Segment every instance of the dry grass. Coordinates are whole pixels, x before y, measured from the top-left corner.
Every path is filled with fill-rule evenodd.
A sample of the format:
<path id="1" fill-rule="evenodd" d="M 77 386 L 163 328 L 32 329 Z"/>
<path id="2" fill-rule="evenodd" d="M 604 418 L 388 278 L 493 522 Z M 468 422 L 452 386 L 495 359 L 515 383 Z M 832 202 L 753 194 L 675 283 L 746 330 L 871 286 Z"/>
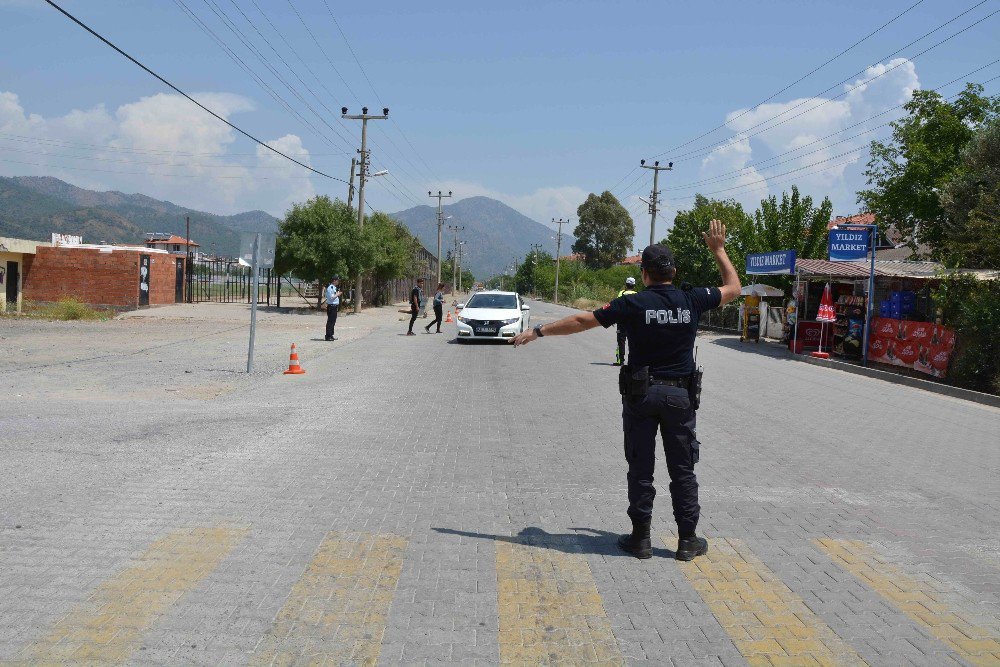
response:
<path id="1" fill-rule="evenodd" d="M 94 320 L 100 321 L 109 320 L 115 316 L 113 311 L 94 308 L 74 298 L 68 297 L 53 303 L 38 304 L 28 301 L 23 302 L 21 317 L 59 321 Z"/>
<path id="2" fill-rule="evenodd" d="M 598 301 L 593 299 L 583 298 L 578 298 L 572 301 L 571 306 L 581 310 L 594 310 L 602 307 L 607 303 L 604 301 Z"/>

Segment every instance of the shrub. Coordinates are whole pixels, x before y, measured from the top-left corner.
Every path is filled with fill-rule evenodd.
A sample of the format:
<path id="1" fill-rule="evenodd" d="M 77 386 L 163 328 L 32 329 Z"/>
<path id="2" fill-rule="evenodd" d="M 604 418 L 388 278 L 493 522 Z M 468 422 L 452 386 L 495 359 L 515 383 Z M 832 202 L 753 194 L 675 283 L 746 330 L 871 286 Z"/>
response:
<path id="1" fill-rule="evenodd" d="M 977 391 L 1000 394 L 1000 310 L 997 306 L 1000 301 L 1000 280 L 980 281 L 968 276 L 955 276 L 943 281 L 933 294 L 934 305 L 941 310 L 943 324 L 956 330 L 956 345 L 947 379 L 948 383 Z"/>
<path id="2" fill-rule="evenodd" d="M 57 302 L 41 305 L 25 304 L 24 311 L 27 316 L 36 318 L 63 321 L 86 320 L 106 320 L 112 317 L 114 313 L 104 310 L 96 309 L 72 297 L 66 297 Z"/>

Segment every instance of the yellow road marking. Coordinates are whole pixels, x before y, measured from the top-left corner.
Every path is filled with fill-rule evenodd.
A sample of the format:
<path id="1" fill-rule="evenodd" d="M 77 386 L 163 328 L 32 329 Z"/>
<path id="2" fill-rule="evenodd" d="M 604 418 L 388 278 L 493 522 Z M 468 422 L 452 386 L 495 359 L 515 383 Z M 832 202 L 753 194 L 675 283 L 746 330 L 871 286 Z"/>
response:
<path id="1" fill-rule="evenodd" d="M 354 664 L 375 665 L 378 659 L 387 618 L 402 568 L 407 539 L 399 536 L 374 534 L 350 535 L 332 532 L 326 537 L 303 575 L 297 582 L 276 618 L 271 631 L 262 641 L 250 663 L 255 665 L 286 664 Z"/>
<path id="2" fill-rule="evenodd" d="M 502 664 L 570 664 L 591 663 L 621 665 L 623 660 L 587 561 L 581 554 L 564 551 L 572 548 L 569 542 L 532 545 L 513 540 L 498 541 L 496 545 L 497 589 L 498 593 L 500 660 Z"/>
<path id="3" fill-rule="evenodd" d="M 716 539 L 711 540 L 708 554 L 689 562 L 678 561 L 679 567 L 732 639 L 738 649 L 751 665 L 865 665 L 864 660 L 814 613 L 739 539 Z M 677 540 L 664 538 L 664 542 L 672 546 Z"/>
<path id="4" fill-rule="evenodd" d="M 156 620 L 214 570 L 248 532 L 246 528 L 222 525 L 213 527 L 200 527 L 173 532 L 156 541 L 133 564 L 98 587 L 89 598 L 57 623 L 48 635 L 22 651 L 19 658 L 34 664 L 71 663 L 123 663 L 136 651 L 144 634 Z"/>
<path id="5" fill-rule="evenodd" d="M 919 580 L 896 566 L 888 563 L 865 542 L 850 540 L 818 539 L 815 543 L 828 554 L 839 567 L 851 573 L 967 661 L 975 665 L 1000 665 L 1000 633 L 983 628 L 973 620 L 972 615 L 954 607 L 955 594 L 942 584 Z"/>

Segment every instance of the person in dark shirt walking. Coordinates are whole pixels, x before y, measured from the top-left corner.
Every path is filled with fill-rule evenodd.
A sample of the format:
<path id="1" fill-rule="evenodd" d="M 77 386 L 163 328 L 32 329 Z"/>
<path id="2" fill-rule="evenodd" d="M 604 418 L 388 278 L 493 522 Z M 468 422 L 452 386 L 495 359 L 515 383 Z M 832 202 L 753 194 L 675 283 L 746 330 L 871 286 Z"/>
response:
<path id="1" fill-rule="evenodd" d="M 425 327 L 425 333 L 431 333 L 430 328 L 436 324 L 436 333 L 441 333 L 441 326 L 443 319 L 443 307 L 444 297 L 443 290 L 445 286 L 443 282 L 438 284 L 436 292 L 433 299 L 433 308 L 435 316 L 435 319 Z"/>
<path id="2" fill-rule="evenodd" d="M 423 301 L 423 295 L 422 290 L 424 283 L 424 278 L 418 278 L 415 285 L 411 291 L 409 300 L 410 302 L 410 313 L 411 317 L 409 323 L 407 336 L 417 335 L 413 332 L 413 325 L 419 314 Z"/>

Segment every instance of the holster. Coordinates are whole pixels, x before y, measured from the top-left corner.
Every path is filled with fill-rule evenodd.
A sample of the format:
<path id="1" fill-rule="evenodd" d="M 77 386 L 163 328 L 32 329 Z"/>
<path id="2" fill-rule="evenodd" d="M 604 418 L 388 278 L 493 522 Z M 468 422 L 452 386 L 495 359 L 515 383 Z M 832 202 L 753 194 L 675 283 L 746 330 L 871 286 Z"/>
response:
<path id="1" fill-rule="evenodd" d="M 647 366 L 637 368 L 628 365 L 624 365 L 620 368 L 619 375 L 619 390 L 621 395 L 630 400 L 637 400 L 646 396 L 650 385 L 649 367 Z"/>
<path id="2" fill-rule="evenodd" d="M 699 409 L 702 386 L 703 371 L 699 366 L 691 374 L 688 385 L 689 400 L 692 408 L 696 411 Z"/>

